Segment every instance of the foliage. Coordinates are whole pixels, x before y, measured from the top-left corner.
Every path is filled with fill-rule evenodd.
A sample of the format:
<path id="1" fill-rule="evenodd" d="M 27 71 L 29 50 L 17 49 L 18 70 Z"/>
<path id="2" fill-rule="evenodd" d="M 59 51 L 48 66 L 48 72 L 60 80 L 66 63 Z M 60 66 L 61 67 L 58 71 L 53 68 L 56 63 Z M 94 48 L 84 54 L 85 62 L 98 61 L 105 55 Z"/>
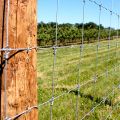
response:
<path id="1" fill-rule="evenodd" d="M 82 30 L 83 24 L 75 23 L 77 24 L 64 23 L 62 24 L 58 24 L 58 45 L 65 45 L 74 44 L 72 43 L 77 44 L 81 43 L 82 35 Z M 45 23 L 41 22 L 39 23 L 38 24 L 38 44 L 39 46 L 43 46 L 54 45 L 55 41 L 56 37 L 55 39 L 56 33 L 56 24 L 55 22 Z M 90 22 L 85 24 L 84 25 L 84 42 L 86 43 L 90 43 L 96 41 L 98 37 L 99 25 L 95 24 L 97 23 Z M 100 27 L 100 35 L 101 39 L 108 39 L 109 35 L 109 29 L 111 28 L 104 28 L 101 24 Z M 112 37 L 117 35 L 117 30 L 116 30 L 112 28 L 111 31 L 111 39 Z"/>

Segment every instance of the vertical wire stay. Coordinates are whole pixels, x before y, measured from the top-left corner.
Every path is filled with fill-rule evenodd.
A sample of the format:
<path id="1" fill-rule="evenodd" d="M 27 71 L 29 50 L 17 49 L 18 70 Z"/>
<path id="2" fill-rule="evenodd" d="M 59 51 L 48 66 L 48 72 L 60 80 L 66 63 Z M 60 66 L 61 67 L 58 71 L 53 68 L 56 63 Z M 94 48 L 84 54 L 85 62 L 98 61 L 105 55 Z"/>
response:
<path id="1" fill-rule="evenodd" d="M 113 41 L 115 38 L 115 45 L 114 43 L 115 47 L 115 53 L 114 51 L 115 55 L 115 60 L 116 62 L 114 64 L 114 71 L 116 71 L 117 58 L 117 38 L 118 37 L 113 37 Z M 113 0 L 112 1 L 112 9 L 113 7 Z M 115 16 L 118 17 L 118 16 L 119 15 Z M 117 36 L 117 34 L 115 35 Z M 117 19 L 118 19 L 118 18 L 117 17 Z M 117 21 L 116 22 L 117 24 Z M 118 30 L 117 29 L 117 31 L 118 31 Z"/>
<path id="2" fill-rule="evenodd" d="M 111 0 L 111 5 L 110 18 L 110 24 L 109 35 L 109 39 L 108 43 L 109 41 L 108 52 L 108 65 L 109 67 L 109 61 L 111 60 L 110 57 L 110 49 L 111 45 L 110 47 L 111 35 L 112 30 L 111 26 L 112 22 L 112 18 L 113 12 L 112 14 L 113 4 L 113 0 Z M 113 83 L 112 90 L 113 88 L 113 93 L 112 96 L 113 94 L 112 98 L 112 100 L 115 94 L 114 87 L 114 81 L 113 79 Z M 113 108 L 113 103 L 112 105 L 112 110 Z M 109 115 L 111 113 L 109 110 Z M 108 68 L 108 69 L 109 69 L 110 68 Z M 114 72 L 114 71 L 113 70 L 113 72 Z"/>
<path id="3" fill-rule="evenodd" d="M 83 6 L 82 11 L 83 12 L 82 15 L 82 41 L 80 46 L 80 50 L 78 51 L 80 51 L 79 58 L 79 62 L 78 66 L 79 64 L 78 71 L 78 75 L 77 88 L 77 92 L 76 105 L 76 118 L 74 119 L 79 120 L 79 102 L 80 88 L 80 70 L 82 63 L 81 62 L 83 58 L 83 51 L 84 37 L 84 23 L 85 9 L 85 0 L 81 1 L 83 2 Z"/>
<path id="4" fill-rule="evenodd" d="M 101 5 L 99 5 L 99 24 L 98 37 L 96 48 L 96 67 L 95 80 L 95 84 L 98 76 L 97 68 L 98 70 L 98 56 L 100 44 L 100 40 L 101 32 Z"/>
<path id="5" fill-rule="evenodd" d="M 100 5 L 99 6 L 99 26 L 98 39 L 97 45 L 98 47 L 97 46 L 98 50 L 100 46 L 100 41 L 101 29 L 101 8 L 102 4 Z"/>
<path id="6" fill-rule="evenodd" d="M 7 115 L 7 70 L 8 66 L 7 68 L 8 61 L 7 58 L 8 60 L 9 51 L 5 51 L 4 60 L 5 58 L 4 72 L 4 89 L 5 93 L 4 94 L 4 110 L 5 114 L 4 112 L 5 116 L 5 120 L 6 120 L 8 116 Z M 7 3 L 7 8 L 6 21 L 6 48 L 10 47 L 9 46 L 9 19 L 10 5 L 10 1 L 8 0 Z"/>
<path id="7" fill-rule="evenodd" d="M 112 14 L 112 10 L 108 12 L 110 12 L 110 23 L 109 30 L 108 35 L 109 33 L 108 38 L 108 47 L 107 60 L 107 66 L 106 75 L 108 78 L 109 65 L 110 56 L 109 51 L 110 53 L 110 47 L 111 35 L 111 24 Z"/>
<path id="8" fill-rule="evenodd" d="M 83 54 L 84 40 L 84 24 L 85 10 L 85 5 L 86 1 L 85 0 L 82 1 L 83 3 L 82 7 L 83 5 L 82 10 L 82 32 L 81 30 L 82 34 L 82 39 L 80 47 L 79 61 L 78 75 L 78 81 L 77 90 L 78 90 L 77 93 L 78 91 L 76 102 L 76 120 L 80 119 L 79 118 L 79 102 L 80 88 L 80 69 L 82 65 Z"/>
<path id="9" fill-rule="evenodd" d="M 119 28 L 120 16 L 118 14 L 118 20 L 117 33 L 117 40 L 119 40 Z M 117 55 L 120 55 L 116 53 L 116 55 L 117 59 L 119 59 L 119 56 Z M 118 50 L 118 41 L 116 45 L 116 46 Z M 117 65 L 119 65 L 118 60 L 117 60 L 116 59 Z M 117 66 L 116 65 L 116 67 L 117 67 Z"/>
<path id="10" fill-rule="evenodd" d="M 101 4 L 99 6 L 99 15 L 98 20 L 99 24 L 98 33 L 98 37 L 96 45 L 96 55 L 95 66 L 95 70 L 94 83 L 94 88 L 93 86 L 94 91 L 94 95 L 95 97 L 96 88 L 96 84 L 98 77 L 98 62 L 99 58 L 98 57 L 100 44 L 100 40 L 101 30 L 101 8 L 102 4 Z M 93 106 L 94 108 L 94 104 L 93 102 Z M 101 0 L 100 2 L 101 3 Z"/>
<path id="11" fill-rule="evenodd" d="M 58 6 L 59 2 L 58 4 L 59 1 L 57 0 L 57 4 L 56 13 L 56 40 L 55 44 L 57 47 L 57 45 L 58 39 L 57 41 L 58 37 L 58 12 L 59 4 Z"/>
<path id="12" fill-rule="evenodd" d="M 117 31 L 116 44 L 116 51 L 115 55 L 116 53 L 116 59 L 115 70 L 115 72 L 117 67 L 118 61 L 118 55 L 117 57 L 118 53 L 117 55 L 118 51 L 117 53 L 118 48 L 118 44 L 119 36 L 119 18 L 120 16 L 118 14 L 117 17 L 118 20 L 117 25 Z"/>
<path id="13" fill-rule="evenodd" d="M 82 43 L 80 47 L 80 50 L 81 62 L 83 58 L 83 54 L 84 44 L 84 28 L 85 16 L 85 6 L 86 0 L 83 0 L 83 14 L 82 12 L 83 16 L 82 27 Z M 84 105 L 84 109 L 85 111 L 85 107 Z M 83 63 L 79 64 L 82 65 L 82 64 Z"/>
<path id="14" fill-rule="evenodd" d="M 110 46 L 111 34 L 111 22 L 112 14 L 112 10 L 109 11 L 110 15 L 110 23 L 108 33 L 108 41 L 107 52 L 108 50 L 107 55 L 107 59 L 106 63 L 107 61 L 106 72 L 106 77 L 108 77 L 108 72 L 109 74 L 108 70 L 109 72 L 108 68 L 109 70 L 109 63 L 110 57 L 109 59 Z"/>
<path id="15" fill-rule="evenodd" d="M 114 99 L 115 98 L 115 88 L 114 87 L 115 87 L 115 80 L 113 80 L 113 87 L 112 88 L 113 88 L 113 98 L 112 99 Z M 112 2 L 111 4 L 111 10 L 113 10 L 113 0 L 111 1 Z M 115 53 L 115 59 L 116 59 L 116 53 Z M 112 110 L 114 105 L 112 104 Z M 114 65 L 114 70 L 115 70 L 115 65 L 113 64 Z M 111 19 L 112 19 L 112 14 L 111 14 Z M 117 41 L 115 40 L 115 45 Z M 115 50 L 116 51 L 117 49 Z M 113 72 L 115 72 L 113 71 Z M 112 21 L 112 20 L 111 20 Z M 116 39 L 116 38 L 115 38 Z"/>
<path id="16" fill-rule="evenodd" d="M 57 6 L 56 7 L 56 28 L 55 32 L 56 30 L 55 44 L 53 47 L 53 56 L 54 56 L 53 60 L 54 58 L 53 63 L 53 69 L 52 82 L 52 97 L 50 101 L 50 120 L 54 119 L 53 118 L 53 108 L 54 98 L 54 94 L 55 90 L 54 92 L 55 88 L 55 84 L 54 86 L 55 78 L 55 71 L 56 61 L 57 47 L 58 35 L 57 37 L 58 33 L 58 0 L 56 2 Z"/>

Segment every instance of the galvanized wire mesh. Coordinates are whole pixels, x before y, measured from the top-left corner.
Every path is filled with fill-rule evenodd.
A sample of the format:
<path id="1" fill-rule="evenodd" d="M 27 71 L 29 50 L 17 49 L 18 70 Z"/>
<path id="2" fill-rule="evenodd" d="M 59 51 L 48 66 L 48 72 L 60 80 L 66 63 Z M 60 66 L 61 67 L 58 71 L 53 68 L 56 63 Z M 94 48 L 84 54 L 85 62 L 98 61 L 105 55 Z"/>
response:
<path id="1" fill-rule="evenodd" d="M 38 55 L 43 56 L 38 59 L 41 68 L 40 69 L 39 73 L 43 73 L 43 77 L 38 78 L 38 81 L 43 83 L 37 84 L 39 85 L 38 92 L 41 101 L 37 106 L 32 106 L 26 110 L 21 113 L 10 117 L 12 118 L 8 118 L 7 111 L 7 97 L 5 93 L 5 120 L 14 120 L 30 112 L 34 109 L 40 109 L 40 119 L 71 119 L 82 120 L 87 118 L 90 119 L 95 119 L 96 109 L 105 109 L 105 104 L 113 107 L 112 110 L 108 111 L 108 114 L 103 115 L 103 118 L 108 118 L 113 112 L 119 104 L 119 101 L 116 105 L 109 103 L 109 101 L 116 99 L 115 93 L 117 97 L 120 86 L 119 75 L 119 63 L 120 57 L 119 55 L 120 51 L 119 34 L 117 30 L 117 37 L 112 42 L 111 37 L 111 21 L 114 14 L 118 20 L 118 30 L 119 28 L 119 15 L 111 9 L 111 10 L 93 0 L 82 0 L 83 12 L 82 17 L 83 15 L 82 30 L 81 28 L 82 36 L 82 41 L 80 45 L 63 46 L 59 47 L 57 46 L 58 36 L 58 13 L 59 1 L 57 0 L 56 19 L 56 29 L 55 27 L 56 32 L 55 37 L 56 35 L 55 43 L 52 47 L 46 48 L 41 47 L 23 48 L 16 48 L 18 49 L 9 48 L 9 40 L 7 31 L 7 36 L 6 47 L 0 49 L 0 51 L 5 52 L 5 72 L 4 70 L 5 76 L 5 91 L 6 93 L 7 76 L 7 71 L 6 73 L 7 65 L 8 53 L 12 51 L 29 51 L 33 49 L 38 49 Z M 88 45 L 84 43 L 84 27 L 85 11 L 86 3 L 97 5 L 99 10 L 99 15 L 98 22 L 99 20 L 98 38 L 97 43 Z M 101 27 L 100 29 L 101 21 L 101 15 L 104 9 L 110 14 L 110 24 L 108 36 L 108 42 L 101 41 Z M 100 89 L 104 89 L 102 93 L 100 93 Z M 87 101 L 91 105 L 87 106 Z M 88 97 L 90 100 L 86 101 Z M 89 61 L 85 59 L 91 59 Z M 102 86 L 98 86 L 100 85 L 105 84 Z M 100 108 L 98 107 L 104 105 Z M 113 62 L 113 64 L 109 63 Z M 9 0 L 8 5 L 9 7 Z M 9 15 L 9 8 L 8 13 Z M 7 27 L 8 32 L 8 26 Z"/>

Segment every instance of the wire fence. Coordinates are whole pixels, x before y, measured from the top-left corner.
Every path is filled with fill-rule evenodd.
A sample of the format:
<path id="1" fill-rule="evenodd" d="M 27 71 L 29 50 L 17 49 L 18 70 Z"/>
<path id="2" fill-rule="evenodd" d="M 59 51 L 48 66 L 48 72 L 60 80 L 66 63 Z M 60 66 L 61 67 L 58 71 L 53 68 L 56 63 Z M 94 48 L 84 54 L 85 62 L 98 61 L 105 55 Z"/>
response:
<path id="1" fill-rule="evenodd" d="M 10 1 L 8 0 L 8 6 L 7 24 L 6 28 L 7 32 L 6 37 L 6 47 L 0 49 L 1 52 L 5 52 L 5 63 L 4 76 L 5 76 L 4 80 L 5 84 L 4 88 L 5 94 L 4 98 L 5 114 L 5 120 L 15 120 L 26 114 L 31 112 L 34 109 L 39 109 L 40 113 L 40 118 L 53 120 L 54 119 L 73 119 L 77 120 L 81 119 L 81 120 L 92 117 L 95 119 L 95 114 L 93 115 L 96 109 L 106 109 L 106 104 L 113 109 L 106 112 L 104 119 L 108 119 L 116 109 L 119 105 L 119 99 L 114 104 L 114 101 L 119 94 L 120 84 L 120 79 L 119 75 L 120 65 L 119 60 L 120 62 L 120 51 L 119 32 L 118 34 L 119 26 L 119 14 L 113 11 L 113 8 L 109 9 L 104 6 L 100 3 L 100 4 L 94 0 L 82 0 L 82 29 L 81 28 L 82 36 L 82 43 L 79 45 L 63 46 L 59 47 L 57 44 L 58 38 L 58 18 L 59 4 L 59 0 L 56 0 L 56 30 L 56 34 L 55 45 L 48 48 L 40 47 L 16 48 L 18 49 L 9 48 L 9 37 L 8 28 L 9 20 L 8 22 L 9 10 L 9 5 Z M 41 101 L 38 105 L 29 107 L 28 109 L 14 116 L 8 117 L 7 112 L 7 97 L 6 93 L 7 77 L 8 77 L 7 72 L 7 64 L 9 57 L 9 53 L 12 51 L 25 51 L 30 52 L 33 48 L 38 50 L 38 60 L 40 64 L 42 64 L 39 72 L 45 71 L 44 73 L 48 74 L 49 78 L 43 76 L 43 78 L 40 76 L 41 79 L 37 78 L 39 83 L 40 79 L 43 83 L 38 84 L 40 91 L 40 95 L 38 95 Z M 99 10 L 98 21 L 99 21 L 98 36 L 97 42 L 89 45 L 84 43 L 84 33 L 85 15 L 86 3 L 97 5 Z M 108 41 L 101 41 L 101 15 L 104 9 L 110 14 L 110 23 L 108 37 Z M 114 14 L 117 19 L 118 25 L 116 34 L 117 38 L 115 40 L 111 40 L 111 33 L 112 29 L 111 25 L 112 23 L 111 21 Z M 119 113 L 114 117 L 119 117 Z M 87 98 L 91 99 L 86 102 L 86 101 Z M 68 112 L 69 116 L 64 114 Z M 87 106 L 87 102 L 91 105 Z M 67 110 L 65 106 L 69 107 Z M 64 116 L 62 117 L 61 112 Z M 37 93 L 39 94 L 39 89 Z M 40 55 L 41 59 L 39 59 Z"/>

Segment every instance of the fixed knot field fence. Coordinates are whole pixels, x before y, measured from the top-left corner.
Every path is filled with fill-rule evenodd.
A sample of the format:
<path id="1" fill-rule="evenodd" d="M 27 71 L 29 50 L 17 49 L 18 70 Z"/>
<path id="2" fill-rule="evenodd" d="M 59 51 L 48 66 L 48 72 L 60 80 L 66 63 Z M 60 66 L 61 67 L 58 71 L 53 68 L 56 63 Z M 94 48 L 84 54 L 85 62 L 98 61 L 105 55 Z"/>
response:
<path id="1" fill-rule="evenodd" d="M 80 28 L 82 35 L 80 39 L 80 45 L 62 46 L 59 47 L 58 40 L 59 27 L 58 20 L 58 12 L 59 4 L 58 0 L 57 0 L 56 19 L 56 36 L 55 45 L 49 48 L 39 48 L 38 55 L 38 61 L 40 60 L 42 62 L 38 63 L 38 82 L 39 88 L 38 93 L 39 101 L 42 100 L 48 99 L 48 101 L 42 104 L 44 106 L 40 108 L 39 118 L 42 119 L 61 119 L 59 120 L 66 119 L 66 120 L 73 119 L 77 119 L 75 120 L 82 119 L 80 120 L 87 119 L 107 119 L 112 118 L 118 119 L 119 115 L 118 110 L 119 112 L 119 102 L 118 98 L 119 84 L 119 19 L 120 15 L 113 11 L 113 8 L 109 9 L 104 6 L 104 5 L 93 0 L 85 0 L 81 1 L 82 7 L 82 27 Z M 98 35 L 97 39 L 94 43 L 86 44 L 85 39 L 85 15 L 86 17 L 85 11 L 87 8 L 87 4 L 92 4 L 97 6 L 99 11 L 98 14 L 98 20 L 99 26 L 97 31 L 97 35 Z M 109 27 L 110 28 L 106 29 L 108 34 L 107 41 L 103 41 L 103 39 L 101 35 L 102 29 L 101 25 L 102 13 L 105 13 L 106 10 L 110 16 L 108 20 L 109 22 Z M 116 34 L 113 40 L 112 33 L 112 18 L 115 17 L 117 23 Z M 53 60 L 53 65 L 51 63 Z M 42 60 L 41 58 L 42 55 Z"/>
<path id="2" fill-rule="evenodd" d="M 57 0 L 56 7 L 57 5 L 56 14 L 56 25 L 55 32 L 56 30 L 55 39 L 55 43 L 53 46 L 45 48 L 40 46 L 36 47 L 20 48 L 15 49 L 9 48 L 8 27 L 8 20 L 7 18 L 6 47 L 1 49 L 0 51 L 4 52 L 5 56 L 4 61 L 5 59 L 4 79 L 5 83 L 4 87 L 5 93 L 4 97 L 5 119 L 8 120 L 14 120 L 19 118 L 29 113 L 34 109 L 39 109 L 39 119 L 46 120 L 48 119 L 53 120 L 59 119 L 61 120 L 98 119 L 120 119 L 120 113 L 119 115 L 120 110 L 119 106 L 120 102 L 120 98 L 119 94 L 120 88 L 120 78 L 119 74 L 120 70 L 120 53 L 119 24 L 119 18 L 120 18 L 119 14 L 113 11 L 113 8 L 109 9 L 104 6 L 103 4 L 99 3 L 94 0 L 81 0 L 82 8 L 82 27 L 80 28 L 82 36 L 79 38 L 81 44 L 76 45 L 64 46 L 59 46 L 58 41 L 58 34 L 59 30 L 58 25 L 58 19 L 59 1 Z M 19 52 L 26 51 L 28 52 L 33 49 L 38 49 L 37 67 L 38 69 L 37 73 L 38 79 L 37 77 L 38 83 L 38 105 L 28 107 L 28 109 L 14 116 L 8 116 L 6 112 L 7 110 L 7 97 L 6 93 L 7 75 L 7 64 L 9 53 L 12 51 L 21 51 Z M 84 13 L 87 8 L 87 4 L 91 4 L 97 7 L 99 11 L 98 14 L 98 20 L 99 26 L 97 29 L 97 39 L 95 42 L 87 44 L 84 39 L 85 37 L 85 29 L 84 27 L 86 14 Z M 108 21 L 109 23 L 109 28 L 106 28 L 106 32 L 108 35 L 107 40 L 101 39 L 101 34 L 102 30 L 101 25 L 102 13 L 105 13 L 105 10 L 109 15 Z M 112 26 L 112 20 L 113 16 L 117 20 L 114 22 L 118 24 L 115 30 L 116 34 L 113 38 L 112 34 L 113 29 Z M 8 13 L 9 15 L 9 8 Z M 9 7 L 9 1 L 8 4 Z"/>

